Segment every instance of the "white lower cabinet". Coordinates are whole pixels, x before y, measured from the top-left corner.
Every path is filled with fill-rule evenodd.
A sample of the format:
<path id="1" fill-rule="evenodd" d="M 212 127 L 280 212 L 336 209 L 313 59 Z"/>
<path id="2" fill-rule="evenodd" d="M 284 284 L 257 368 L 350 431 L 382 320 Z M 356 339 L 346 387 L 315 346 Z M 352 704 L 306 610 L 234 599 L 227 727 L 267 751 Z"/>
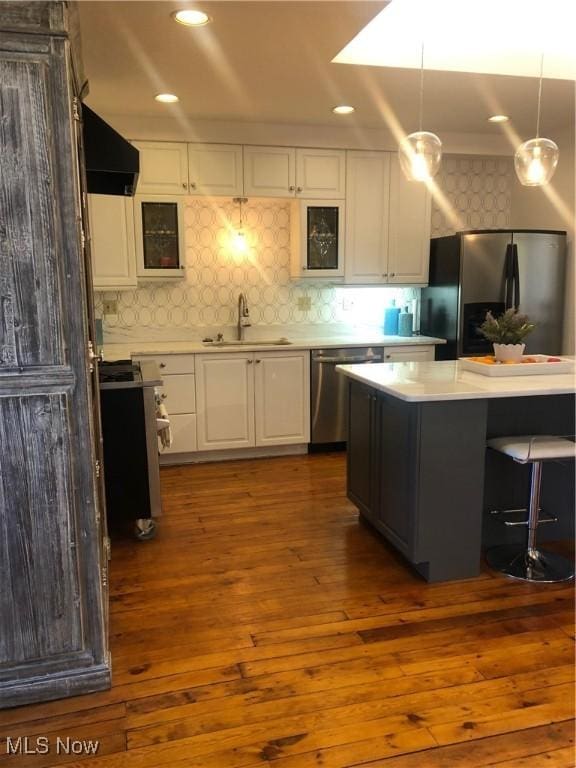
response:
<path id="1" fill-rule="evenodd" d="M 256 446 L 306 443 L 310 440 L 309 359 L 309 352 L 280 353 L 267 352 L 254 354 Z"/>
<path id="2" fill-rule="evenodd" d="M 147 360 L 153 360 L 158 364 L 162 377 L 163 385 L 158 391 L 168 411 L 172 441 L 171 447 L 160 450 L 162 454 L 190 453 L 197 451 L 196 402 L 195 362 L 194 355 L 176 354 L 174 355 L 153 355 L 135 358 L 136 361 Z"/>
<path id="3" fill-rule="evenodd" d="M 197 433 L 196 414 L 174 414 L 170 413 L 170 428 L 172 439 L 172 443 L 170 447 L 162 450 L 162 454 L 190 453 L 197 451 Z"/>
<path id="4" fill-rule="evenodd" d="M 304 443 L 309 441 L 309 353 L 304 351 L 286 352 L 265 352 L 198 355 L 196 360 L 197 380 L 197 431 L 199 451 Z"/>
<path id="5" fill-rule="evenodd" d="M 196 360 L 197 368 L 197 445 L 198 451 L 249 447 L 254 446 L 254 394 L 253 353 L 230 353 L 220 354 L 198 355 Z"/>
<path id="6" fill-rule="evenodd" d="M 384 362 L 392 362 L 415 361 L 421 362 L 430 361 L 434 361 L 435 357 L 435 345 L 407 345 L 399 345 L 389 346 L 384 348 Z"/>

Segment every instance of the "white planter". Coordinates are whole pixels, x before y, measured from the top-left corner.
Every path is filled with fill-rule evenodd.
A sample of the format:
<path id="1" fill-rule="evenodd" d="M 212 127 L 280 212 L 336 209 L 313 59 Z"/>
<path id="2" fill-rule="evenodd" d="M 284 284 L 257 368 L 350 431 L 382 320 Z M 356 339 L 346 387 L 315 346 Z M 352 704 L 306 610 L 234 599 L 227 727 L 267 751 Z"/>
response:
<path id="1" fill-rule="evenodd" d="M 500 344 L 494 343 L 493 345 L 495 358 L 497 361 L 506 362 L 518 362 L 521 360 L 525 347 L 525 343 L 517 344 Z"/>

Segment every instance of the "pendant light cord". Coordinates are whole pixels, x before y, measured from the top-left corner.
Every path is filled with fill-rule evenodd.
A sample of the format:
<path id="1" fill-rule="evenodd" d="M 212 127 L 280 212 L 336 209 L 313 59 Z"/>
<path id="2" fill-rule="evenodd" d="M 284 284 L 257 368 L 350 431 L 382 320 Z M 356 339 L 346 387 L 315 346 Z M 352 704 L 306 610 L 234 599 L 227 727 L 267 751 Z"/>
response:
<path id="1" fill-rule="evenodd" d="M 424 44 L 422 41 L 421 48 L 420 86 L 419 105 L 419 132 L 423 131 L 422 130 L 423 118 L 423 105 L 424 83 Z"/>
<path id="2" fill-rule="evenodd" d="M 541 58 L 540 75 L 538 96 L 537 117 L 536 138 L 539 138 L 540 128 L 541 99 L 542 92 L 543 74 L 543 69 L 544 53 L 542 53 Z"/>

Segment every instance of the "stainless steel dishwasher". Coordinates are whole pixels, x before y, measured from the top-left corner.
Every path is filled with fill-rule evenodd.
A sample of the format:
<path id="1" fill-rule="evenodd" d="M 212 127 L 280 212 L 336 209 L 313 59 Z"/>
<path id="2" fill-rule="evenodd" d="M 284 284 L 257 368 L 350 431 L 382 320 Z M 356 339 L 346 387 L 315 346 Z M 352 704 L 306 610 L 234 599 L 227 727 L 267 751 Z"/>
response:
<path id="1" fill-rule="evenodd" d="M 383 347 L 358 347 L 354 348 L 326 349 L 313 350 L 311 354 L 311 444 L 335 443 L 346 441 L 347 437 L 348 386 L 347 378 L 337 373 L 335 367 L 341 364 L 366 364 L 383 362 Z"/>

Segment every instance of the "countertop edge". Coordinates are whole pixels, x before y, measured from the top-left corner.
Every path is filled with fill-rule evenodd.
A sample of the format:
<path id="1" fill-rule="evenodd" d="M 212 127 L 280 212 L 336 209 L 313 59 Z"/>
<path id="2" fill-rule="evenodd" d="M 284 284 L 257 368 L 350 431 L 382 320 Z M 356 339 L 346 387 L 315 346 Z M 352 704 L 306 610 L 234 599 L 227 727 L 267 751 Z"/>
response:
<path id="1" fill-rule="evenodd" d="M 388 384 L 376 381 L 370 375 L 378 366 L 373 364 L 367 374 L 364 366 L 340 365 L 335 368 L 339 373 L 360 382 L 373 389 L 403 401 L 412 403 L 441 402 L 460 400 L 507 398 L 539 396 L 576 395 L 576 389 L 573 374 L 561 374 L 546 376 L 536 376 L 501 378 L 488 378 L 465 370 L 466 376 L 478 377 L 477 389 L 472 381 L 461 382 L 462 386 L 471 388 L 467 391 L 455 392 L 427 392 L 411 393 L 402 391 L 401 387 L 408 386 L 412 382 L 402 382 Z M 418 365 L 441 365 L 450 364 L 454 361 L 437 361 Z M 499 385 L 516 383 L 513 389 L 495 389 Z M 403 365 L 403 363 L 386 363 L 378 365 L 385 365 L 391 368 L 396 365 Z M 522 382 L 540 386 L 522 388 Z M 565 381 L 566 377 L 571 377 L 571 383 Z M 419 384 L 426 386 L 426 381 L 422 380 Z M 483 386 L 492 385 L 492 390 L 483 387 Z M 558 384 L 560 378 L 564 380 Z"/>
<path id="2" fill-rule="evenodd" d="M 225 347 L 197 342 L 135 342 L 117 342 L 103 345 L 104 358 L 108 360 L 119 354 L 135 357 L 155 355 L 198 354 L 230 353 L 260 351 L 300 351 L 304 350 L 370 347 L 403 346 L 416 346 L 445 344 L 446 340 L 441 338 L 420 336 L 411 337 L 384 337 L 380 339 L 370 338 L 366 340 L 352 340 L 344 338 L 307 340 L 296 341 L 289 344 L 280 344 L 276 345 L 253 343 L 236 346 L 232 345 Z"/>

